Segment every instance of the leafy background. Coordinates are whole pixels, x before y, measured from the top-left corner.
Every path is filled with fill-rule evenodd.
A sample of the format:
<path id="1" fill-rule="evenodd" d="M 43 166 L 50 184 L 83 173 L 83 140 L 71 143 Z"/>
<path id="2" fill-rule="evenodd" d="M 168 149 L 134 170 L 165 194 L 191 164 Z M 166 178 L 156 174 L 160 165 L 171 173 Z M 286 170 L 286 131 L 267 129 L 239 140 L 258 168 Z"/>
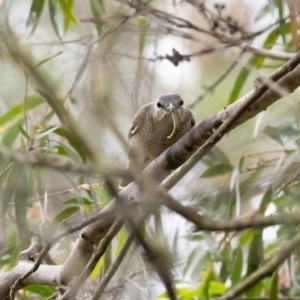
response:
<path id="1" fill-rule="evenodd" d="M 242 29 L 248 32 L 262 32 L 253 37 L 252 45 L 273 51 L 282 51 L 288 55 L 298 51 L 298 42 L 291 20 L 285 17 L 292 11 L 288 1 L 268 1 L 252 4 L 246 1 L 228 1 L 220 12 L 215 3 L 207 6 L 220 19 L 218 30 L 240 38 L 240 44 L 230 47 L 206 35 L 184 28 L 169 27 L 146 11 L 136 11 L 125 1 L 88 1 L 50 0 L 16 1 L 1 2 L 1 33 L 6 39 L 6 45 L 1 52 L 0 115 L 1 152 L 0 165 L 1 220 L 0 249 L 0 266 L 4 273 L 17 263 L 19 252 L 25 249 L 31 235 L 50 225 L 60 230 L 96 213 L 109 202 L 111 197 L 103 185 L 101 176 L 75 175 L 63 169 L 59 171 L 20 163 L 16 153 L 39 153 L 54 154 L 74 162 L 87 162 L 93 153 L 82 141 L 88 141 L 108 167 L 126 165 L 126 136 L 132 115 L 141 104 L 154 100 L 162 93 L 179 92 L 191 108 L 198 122 L 236 100 L 255 86 L 257 78 L 266 76 L 283 64 L 282 60 L 256 55 L 250 51 L 243 50 Z M 299 101 L 296 93 L 287 97 L 226 136 L 171 192 L 177 200 L 210 217 L 228 220 L 241 216 L 246 218 L 277 213 L 293 213 L 298 211 L 299 181 Z M 267 262 L 298 232 L 294 226 L 280 225 L 267 229 L 225 233 L 195 232 L 189 223 L 169 212 L 162 210 L 163 238 L 173 253 L 176 290 L 179 299 L 208 299 L 220 295 Z M 137 247 L 133 245 L 127 258 L 110 284 L 111 290 L 118 286 L 120 294 L 126 286 L 125 298 L 166 298 L 166 292 Z M 281 268 L 244 293 L 244 297 L 267 296 L 274 300 L 283 295 L 298 296 L 299 254 L 296 250 Z M 124 245 L 128 231 L 122 229 L 94 270 L 84 293 L 93 290 L 102 276 L 109 268 Z M 165 12 L 195 22 L 199 27 L 207 25 L 195 6 L 177 1 L 152 2 L 152 6 Z M 55 288 L 41 285 L 29 285 L 18 293 L 19 299 L 30 299 L 34 294 L 45 300 L 54 293 Z M 64 261 L 71 249 L 75 235 L 59 242 L 50 253 L 51 259 L 57 263 Z M 21 47 L 28 54 L 23 61 L 30 62 L 32 57 L 36 63 L 30 73 L 19 61 Z M 172 48 L 181 53 L 190 53 L 189 61 L 172 62 Z M 221 19 L 229 13 L 237 23 L 239 30 L 230 33 L 230 26 Z M 159 244 L 162 237 L 155 233 L 155 221 L 151 219 L 147 230 L 153 234 L 153 240 Z M 64 117 L 69 113 L 74 117 L 75 127 Z M 41 85 L 48 87 L 53 94 L 41 93 Z M 184 37 L 183 33 L 195 35 L 197 40 Z M 202 55 L 201 50 L 213 48 L 209 54 Z"/>

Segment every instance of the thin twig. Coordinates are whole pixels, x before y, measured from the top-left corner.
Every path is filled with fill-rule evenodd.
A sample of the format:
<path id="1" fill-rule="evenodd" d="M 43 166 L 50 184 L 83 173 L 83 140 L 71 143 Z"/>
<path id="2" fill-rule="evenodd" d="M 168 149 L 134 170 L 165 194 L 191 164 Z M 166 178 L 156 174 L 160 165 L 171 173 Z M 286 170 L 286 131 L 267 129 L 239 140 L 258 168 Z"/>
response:
<path id="1" fill-rule="evenodd" d="M 119 268 L 122 262 L 129 250 L 131 245 L 135 238 L 135 232 L 132 231 L 129 235 L 122 248 L 115 260 L 103 278 L 99 286 L 96 290 L 93 296 L 92 300 L 98 300 L 104 291 L 106 287 L 112 278 Z"/>
<path id="2" fill-rule="evenodd" d="M 123 221 L 118 220 L 114 222 L 114 223 L 106 234 L 102 239 L 100 243 L 94 252 L 91 258 L 85 268 L 82 272 L 70 286 L 64 294 L 60 299 L 62 300 L 67 299 L 75 299 L 78 292 L 82 285 L 83 285 L 90 274 L 95 267 L 97 263 L 101 257 L 105 252 L 107 248 L 110 243 L 122 226 L 123 225 Z"/>

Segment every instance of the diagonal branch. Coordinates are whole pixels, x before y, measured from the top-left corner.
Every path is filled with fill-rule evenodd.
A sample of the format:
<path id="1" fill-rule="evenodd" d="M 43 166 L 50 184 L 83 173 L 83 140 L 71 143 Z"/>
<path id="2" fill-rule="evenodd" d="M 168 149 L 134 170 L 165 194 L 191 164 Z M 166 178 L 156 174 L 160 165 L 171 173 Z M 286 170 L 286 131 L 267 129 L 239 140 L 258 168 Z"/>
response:
<path id="1" fill-rule="evenodd" d="M 153 177 L 159 182 L 166 178 L 172 171 L 177 168 L 190 159 L 179 172 L 174 172 L 173 179 L 165 186 L 168 188 L 175 184 L 198 161 L 228 132 L 237 126 L 246 121 L 265 109 L 283 96 L 295 90 L 300 84 L 300 52 L 280 69 L 264 81 L 262 85 L 242 98 L 226 108 L 200 123 L 175 144 L 164 152 L 145 169 L 144 175 Z M 80 234 L 69 256 L 60 269 L 60 277 L 58 283 L 67 283 L 80 273 L 82 266 L 86 265 L 92 255 L 91 251 L 86 252 L 86 249 L 90 249 L 90 244 L 98 244 L 100 240 L 104 237 L 115 220 L 107 219 L 101 219 L 83 229 Z M 134 182 L 121 191 L 118 196 L 127 199 L 132 198 L 139 199 L 139 190 L 137 184 Z M 116 210 L 117 206 L 115 197 L 103 210 L 99 215 Z M 0 279 L 0 298 L 5 299 L 8 295 L 3 293 Z M 81 258 L 80 263 L 78 263 L 78 258 Z M 39 268 L 43 268 L 42 264 Z"/>

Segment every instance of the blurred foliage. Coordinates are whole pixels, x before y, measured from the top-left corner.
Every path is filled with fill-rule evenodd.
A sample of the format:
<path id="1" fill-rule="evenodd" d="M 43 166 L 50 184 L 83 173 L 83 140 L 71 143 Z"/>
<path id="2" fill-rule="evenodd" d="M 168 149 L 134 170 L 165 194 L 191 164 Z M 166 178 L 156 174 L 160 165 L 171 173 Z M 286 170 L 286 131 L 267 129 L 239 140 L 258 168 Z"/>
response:
<path id="1" fill-rule="evenodd" d="M 241 148 L 243 153 L 237 156 L 220 145 L 216 147 L 202 160 L 201 166 L 193 172 L 194 189 L 188 190 L 188 198 L 193 200 L 193 207 L 212 219 L 229 220 L 242 216 L 246 219 L 273 214 L 299 212 L 300 181 L 299 176 L 300 129 L 292 116 L 286 124 L 266 124 L 259 134 L 264 144 L 257 149 L 250 148 L 245 151 L 241 141 L 235 140 L 234 147 Z M 104 186 L 101 176 L 77 175 L 21 164 L 14 160 L 1 155 L 0 162 L 1 223 L 0 244 L 0 267 L 3 272 L 9 270 L 17 263 L 19 253 L 28 246 L 32 234 L 46 235 L 41 228 L 50 228 L 56 233 L 100 211 L 111 199 L 111 191 Z M 178 257 L 174 278 L 176 294 L 180 300 L 205 300 L 222 295 L 261 267 L 280 251 L 282 246 L 299 232 L 298 228 L 286 225 L 279 225 L 266 229 L 245 230 L 234 232 L 190 232 L 187 226 L 184 238 L 180 237 L 181 242 L 188 245 L 185 254 L 173 247 Z M 26 86 L 23 98 L 15 105 L 7 105 L 0 115 L 0 145 L 9 147 L 15 153 L 33 153 L 53 154 L 57 157 L 67 159 L 74 163 L 86 163 L 88 158 L 80 139 L 68 128 L 57 120 L 61 118 L 49 103 L 52 99 L 37 88 L 37 84 L 24 72 Z M 116 75 L 119 69 L 105 65 L 112 46 L 117 44 L 120 51 L 114 59 L 118 66 L 121 49 L 117 42 L 118 36 L 126 32 L 125 45 L 135 50 L 131 52 L 126 48 L 124 56 L 138 63 L 137 73 L 130 96 L 145 88 L 143 98 L 148 99 L 149 86 L 158 75 L 154 72 L 144 80 L 143 73 L 151 59 L 145 59 L 149 45 L 156 47 L 152 36 L 158 39 L 168 36 L 188 37 L 188 26 L 184 33 L 174 25 L 178 20 L 169 18 L 173 23 L 169 28 L 162 22 L 155 27 L 151 27 L 161 15 L 152 16 L 154 10 L 119 9 L 110 19 L 107 14 L 113 5 L 103 0 L 91 0 L 85 3 L 91 16 L 92 32 L 106 47 L 105 59 L 100 63 L 101 73 L 113 68 L 113 79 L 127 91 L 130 87 L 123 87 L 121 75 Z M 62 44 L 46 57 L 38 60 L 34 70 L 44 68 L 51 73 L 51 68 L 46 68 L 58 57 L 64 54 L 64 36 L 70 37 L 73 33 L 72 25 L 78 29 L 85 26 L 73 0 L 33 0 L 28 13 L 27 27 L 33 37 L 45 15 L 49 17 L 52 30 Z M 299 283 L 299 251 L 296 251 L 278 270 L 243 293 L 244 298 L 270 295 L 270 299 L 279 299 L 281 295 L 300 296 Z M 269 50 L 280 48 L 288 53 L 294 53 L 291 21 L 286 17 L 289 12 L 283 1 L 268 0 L 256 17 L 257 21 L 273 15 L 276 19 L 274 25 L 261 36 L 261 48 Z M 254 72 L 261 70 L 275 70 L 279 65 L 278 61 L 265 56 L 257 55 L 250 52 L 242 66 L 238 70 L 227 89 L 230 93 L 227 103 L 232 103 L 238 99 Z M 101 278 L 105 275 L 124 246 L 127 236 L 126 228 L 122 228 L 90 276 L 89 292 L 95 290 Z M 82 106 L 89 107 L 91 115 L 98 109 L 89 106 L 87 98 L 71 89 L 60 100 L 70 114 L 74 112 L 76 124 L 89 136 L 89 130 L 80 122 Z M 112 124 L 118 123 L 119 114 L 114 116 L 117 122 L 111 124 L 106 120 L 111 103 L 105 87 L 99 82 L 99 102 L 104 101 L 100 116 L 99 131 L 113 139 L 121 135 Z M 133 282 L 138 273 L 142 273 L 147 281 L 152 275 L 147 268 L 151 268 L 142 254 L 138 254 L 138 247 L 132 247 L 134 263 L 130 274 L 124 265 L 119 279 L 123 286 L 127 280 Z M 28 285 L 18 292 L 19 299 L 29 299 L 34 294 L 44 299 L 54 294 L 56 288 L 40 285 Z M 69 253 L 74 236 L 59 243 L 53 257 L 61 263 Z M 173 55 L 159 56 L 156 52 L 152 59 L 153 64 L 164 59 L 176 65 L 180 62 L 188 63 L 179 52 L 173 51 Z M 216 30 L 222 25 L 224 30 L 233 33 L 239 32 L 238 26 L 232 20 L 226 24 L 221 14 L 222 8 L 216 6 L 220 20 L 218 24 L 214 23 Z M 157 281 L 156 299 L 167 299 L 168 295 Z M 123 73 L 134 71 L 131 63 L 123 64 Z M 17 59 L 3 55 L 3 59 L 13 65 L 18 63 Z M 117 103 L 118 113 L 128 104 L 121 101 Z M 172 8 L 181 5 L 178 1 L 169 1 Z M 88 81 L 80 71 L 75 78 Z M 109 33 L 117 35 L 112 39 L 104 39 Z M 251 136 L 251 127 L 245 129 L 247 137 Z M 50 189 L 50 181 L 54 181 L 54 189 Z M 68 182 L 65 187 L 60 186 L 61 181 Z M 91 116 L 90 132 L 94 130 Z M 101 144 L 108 144 L 104 137 Z M 150 4 L 143 1 L 139 1 L 144 5 Z M 78 42 L 85 44 L 84 38 Z M 299 103 L 293 104 L 299 109 Z M 138 280 L 133 285 L 141 284 Z M 138 103 L 130 103 L 134 107 Z M 90 76 L 96 75 L 91 71 Z"/>

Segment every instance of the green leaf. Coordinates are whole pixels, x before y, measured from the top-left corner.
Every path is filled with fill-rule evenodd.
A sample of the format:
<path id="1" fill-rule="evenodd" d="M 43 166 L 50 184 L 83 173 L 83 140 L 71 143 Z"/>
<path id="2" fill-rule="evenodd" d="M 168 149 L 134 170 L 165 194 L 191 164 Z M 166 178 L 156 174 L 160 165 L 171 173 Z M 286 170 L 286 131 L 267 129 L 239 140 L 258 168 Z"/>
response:
<path id="1" fill-rule="evenodd" d="M 7 146 L 11 146 L 18 136 L 20 132 L 20 127 L 23 122 L 21 121 L 19 121 L 6 131 L 2 139 L 2 143 Z"/>
<path id="2" fill-rule="evenodd" d="M 259 69 L 262 65 L 265 59 L 264 57 L 259 57 L 253 56 L 246 64 L 247 66 L 243 68 L 239 74 L 238 75 L 230 95 L 228 103 L 230 104 L 236 101 L 241 92 L 244 85 L 250 73 L 250 66 L 255 67 Z"/>
<path id="3" fill-rule="evenodd" d="M 35 30 L 40 19 L 43 9 L 45 0 L 33 0 L 30 10 L 26 25 L 28 26 L 32 26 L 32 28 L 31 32 L 32 34 Z"/>
<path id="4" fill-rule="evenodd" d="M 240 240 L 240 245 L 243 246 L 250 242 L 252 240 L 253 236 L 253 232 L 251 231 L 247 231 L 241 235 Z"/>
<path id="5" fill-rule="evenodd" d="M 78 23 L 76 18 L 73 13 L 73 0 L 59 0 L 59 4 L 64 16 L 64 31 L 65 33 L 68 29 L 70 24 L 72 23 L 76 24 Z"/>
<path id="6" fill-rule="evenodd" d="M 220 164 L 216 165 L 207 169 L 202 173 L 201 177 L 208 178 L 225 175 L 225 174 L 232 173 L 230 172 L 234 169 L 233 168 L 231 165 L 225 164 Z"/>
<path id="7" fill-rule="evenodd" d="M 232 251 L 230 243 L 226 243 L 223 248 L 221 252 L 222 262 L 220 270 L 220 278 L 224 283 L 227 279 L 231 268 L 231 263 L 230 256 Z"/>
<path id="8" fill-rule="evenodd" d="M 272 188 L 268 188 L 264 194 L 261 201 L 258 209 L 258 213 L 261 215 L 264 215 L 265 212 L 268 207 L 268 206 L 272 201 L 273 197 L 272 199 L 273 194 L 272 192 Z"/>
<path id="9" fill-rule="evenodd" d="M 65 156 L 69 158 L 75 162 L 79 161 L 80 159 L 77 153 L 71 149 L 71 148 L 66 145 L 62 143 L 58 142 L 59 146 L 55 146 L 54 149 L 57 149 L 57 154 Z"/>
<path id="10" fill-rule="evenodd" d="M 264 260 L 263 251 L 263 247 L 262 230 L 254 230 L 253 238 L 252 239 L 249 246 L 248 260 L 247 263 L 247 276 L 251 274 L 258 269 L 261 264 L 262 264 Z"/>
<path id="11" fill-rule="evenodd" d="M 76 205 L 74 204 L 83 205 L 90 205 L 94 202 L 90 200 L 90 199 L 82 197 L 75 197 L 68 199 L 63 202 L 64 204 L 69 205 L 71 204 Z"/>
<path id="12" fill-rule="evenodd" d="M 274 300 L 278 300 L 278 274 L 276 271 L 272 276 L 271 280 L 270 291 L 270 296 L 269 294 L 270 299 Z"/>
<path id="13" fill-rule="evenodd" d="M 24 98 L 24 104 L 17 105 L 10 109 L 10 110 L 0 117 L 0 130 L 5 132 L 1 142 L 5 145 L 11 146 L 21 132 L 27 139 L 29 138 L 28 134 L 24 131 L 23 127 L 23 118 L 20 120 L 22 113 L 32 109 L 46 102 L 41 96 L 37 95 L 31 95 Z M 16 122 L 16 123 L 11 126 L 12 122 Z M 12 126 L 8 129 L 6 128 Z"/>
<path id="14" fill-rule="evenodd" d="M 58 1 L 60 0 L 48 0 L 48 5 L 50 17 L 50 20 L 55 33 L 58 38 L 61 39 L 61 38 L 58 21 L 58 16 L 59 10 L 58 12 L 59 7 L 58 6 Z"/>
<path id="15" fill-rule="evenodd" d="M 242 276 L 243 264 L 243 252 L 240 246 L 238 246 L 234 251 L 233 255 L 232 270 L 230 276 L 233 286 L 234 285 L 240 282 Z"/>
<path id="16" fill-rule="evenodd" d="M 45 103 L 45 99 L 41 96 L 39 95 L 29 95 L 25 97 L 24 102 L 24 109 L 26 110 L 30 110 L 34 108 L 35 108 L 41 104 Z"/>
<path id="17" fill-rule="evenodd" d="M 67 219 L 73 215 L 81 209 L 77 206 L 72 206 L 63 210 L 59 213 L 55 217 L 53 222 L 59 224 Z"/>
<path id="18" fill-rule="evenodd" d="M 229 97 L 228 103 L 230 104 L 237 100 L 238 96 L 239 96 L 246 81 L 250 73 L 251 67 L 258 69 L 262 67 L 266 57 L 260 56 L 252 56 L 246 65 L 240 72 L 237 76 L 234 87 L 233 88 Z M 264 43 L 263 48 L 267 49 L 271 49 L 273 47 L 277 40 L 280 33 L 285 32 L 289 29 L 287 29 L 288 23 L 283 24 L 285 25 L 280 25 L 272 31 L 270 33 L 267 37 Z"/>
<path id="19" fill-rule="evenodd" d="M 103 0 L 90 0 L 90 5 L 93 16 L 98 19 L 95 21 L 95 25 L 97 29 L 99 36 L 102 32 L 103 26 L 105 24 L 101 19 L 101 17 L 105 11 L 105 4 Z"/>
<path id="20" fill-rule="evenodd" d="M 104 261 L 103 268 L 104 274 L 108 271 L 112 263 L 112 247 L 111 243 L 110 243 L 105 251 L 104 257 Z"/>
<path id="21" fill-rule="evenodd" d="M 264 288 L 264 285 L 262 281 L 259 281 L 256 285 L 249 289 L 246 293 L 247 297 L 251 298 L 252 297 L 256 297 L 260 296 Z M 271 299 L 270 297 L 269 299 Z"/>
<path id="22" fill-rule="evenodd" d="M 51 56 L 46 58 L 42 60 L 38 63 L 37 63 L 35 67 L 37 68 L 38 67 L 42 65 L 56 57 L 62 54 L 63 52 L 64 51 L 60 51 L 56 53 Z"/>
<path id="23" fill-rule="evenodd" d="M 138 53 L 139 57 L 142 56 L 146 42 L 146 28 L 148 25 L 148 20 L 145 16 L 141 15 L 140 14 L 137 18 L 137 25 L 139 29 L 139 44 Z"/>
<path id="24" fill-rule="evenodd" d="M 55 288 L 53 287 L 46 286 L 42 285 L 38 285 L 30 284 L 23 288 L 23 290 L 33 293 L 37 294 L 38 295 L 46 297 L 50 297 L 55 292 Z"/>
<path id="25" fill-rule="evenodd" d="M 30 140 L 30 137 L 21 124 L 19 124 L 18 129 L 19 129 L 19 133 L 25 137 L 27 139 L 25 140 Z"/>
<path id="26" fill-rule="evenodd" d="M 279 26 L 279 29 L 284 46 L 286 43 L 286 35 L 283 26 L 285 23 L 284 10 L 283 1 L 281 0 L 273 0 L 276 6 L 278 11 L 278 15 L 279 23 L 281 26 Z"/>
<path id="27" fill-rule="evenodd" d="M 23 166 L 18 165 L 20 164 L 15 164 L 12 168 L 7 187 L 10 191 L 10 197 L 11 201 L 14 201 L 15 217 L 19 235 L 20 240 L 21 244 L 29 241 L 29 232 L 27 224 L 27 204 L 31 194 L 32 188 L 32 182 L 30 179 L 30 171 L 26 171 L 31 169 L 28 169 Z"/>
<path id="28" fill-rule="evenodd" d="M 18 263 L 19 259 L 20 250 L 19 246 L 14 246 L 18 243 L 17 239 L 15 238 L 13 240 L 13 242 L 11 243 L 7 243 L 13 245 L 12 249 L 9 254 L 10 255 L 0 257 L 1 258 L 0 263 L 0 265 L 4 265 L 9 269 L 10 269 Z M 13 230 L 10 230 L 9 234 L 11 234 Z M 15 230 L 14 232 L 14 236 L 15 237 Z M 3 269 L 0 271 L 4 271 Z"/>
<path id="29" fill-rule="evenodd" d="M 205 282 L 203 288 L 203 293 L 205 296 L 205 297 L 207 300 L 210 299 L 210 285 L 213 279 L 214 279 L 214 275 L 213 271 L 209 271 L 209 272 L 205 280 Z"/>
<path id="30" fill-rule="evenodd" d="M 96 194 L 98 199 L 99 199 L 101 206 L 107 205 L 111 200 L 113 196 L 111 193 L 111 191 L 107 189 L 108 188 L 104 185 L 102 185 L 94 189 L 94 191 Z"/>
<path id="31" fill-rule="evenodd" d="M 16 117 L 20 116 L 20 115 L 24 110 L 26 111 L 34 108 L 43 103 L 45 103 L 45 101 L 41 96 L 37 95 L 31 95 L 24 98 L 24 104 L 20 104 L 13 107 L 0 117 L 0 130 L 1 131 L 5 130 L 2 127 L 8 124 L 9 122 L 14 121 Z"/>
<path id="32" fill-rule="evenodd" d="M 8 122 L 12 120 L 17 116 L 23 111 L 23 105 L 18 105 L 12 108 L 7 112 L 0 117 L 0 129 L 2 132 L 4 129 L 2 127 L 8 123 Z"/>
<path id="33" fill-rule="evenodd" d="M 86 158 L 86 155 L 82 147 L 81 143 L 79 142 L 77 138 L 68 131 L 61 127 L 58 127 L 54 132 L 58 135 L 67 139 L 69 143 L 77 152 L 82 159 L 83 160 L 87 159 Z"/>
<path id="34" fill-rule="evenodd" d="M 225 284 L 222 282 L 215 281 L 211 281 L 209 287 L 209 292 L 210 300 L 213 297 L 219 296 L 225 293 L 227 289 Z"/>

